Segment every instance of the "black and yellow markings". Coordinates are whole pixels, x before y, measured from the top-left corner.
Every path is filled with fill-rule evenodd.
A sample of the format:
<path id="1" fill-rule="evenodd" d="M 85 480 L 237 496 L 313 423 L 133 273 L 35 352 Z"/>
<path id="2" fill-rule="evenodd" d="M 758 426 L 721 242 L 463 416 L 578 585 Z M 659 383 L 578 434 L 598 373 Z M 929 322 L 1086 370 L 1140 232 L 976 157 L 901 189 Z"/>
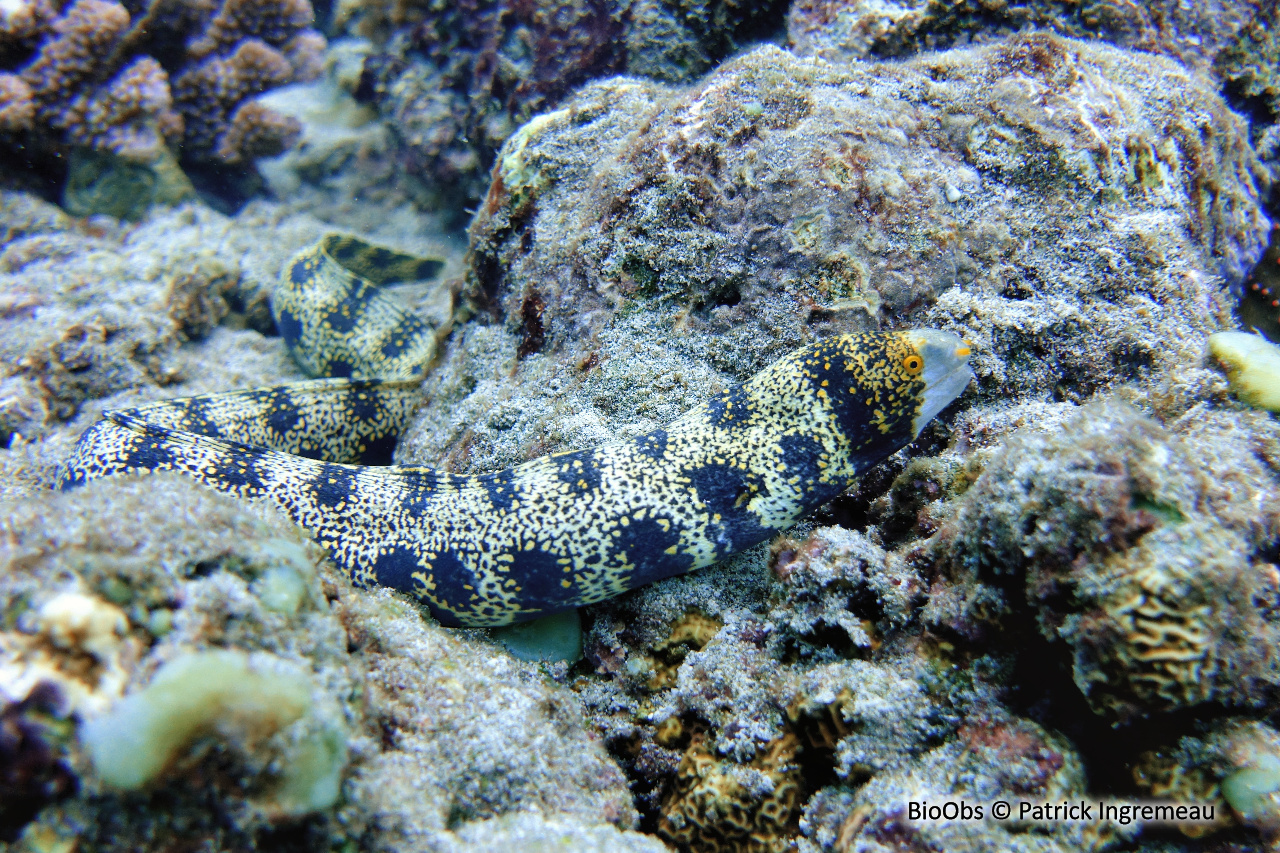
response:
<path id="1" fill-rule="evenodd" d="M 278 330 L 296 361 L 309 375 L 364 378 L 405 379 L 420 377 L 435 354 L 435 332 L 418 318 L 402 310 L 381 288 L 397 282 L 430 278 L 443 269 L 442 261 L 421 258 L 370 245 L 352 237 L 329 235 L 291 260 L 270 302 Z"/>
<path id="2" fill-rule="evenodd" d="M 438 262 L 402 255 L 344 237 L 328 237 L 287 265 L 272 310 L 301 363 L 349 373 L 381 372 L 383 379 L 320 379 L 288 386 L 178 400 L 111 414 L 84 433 L 63 473 L 63 487 L 122 472 L 179 470 L 231 494 L 270 499 L 313 534 L 357 584 L 389 586 L 415 596 L 446 625 L 500 625 L 599 601 L 652 581 L 699 568 L 760 541 L 842 490 L 859 472 L 911 440 L 924 393 L 923 360 L 907 333 L 873 333 L 828 339 L 797 351 L 668 425 L 628 442 L 547 456 L 503 471 L 461 478 L 421 468 L 342 464 L 369 460 L 375 449 L 386 455 L 417 404 L 417 378 L 434 351 L 434 334 L 386 300 L 378 285 L 438 273 Z"/>

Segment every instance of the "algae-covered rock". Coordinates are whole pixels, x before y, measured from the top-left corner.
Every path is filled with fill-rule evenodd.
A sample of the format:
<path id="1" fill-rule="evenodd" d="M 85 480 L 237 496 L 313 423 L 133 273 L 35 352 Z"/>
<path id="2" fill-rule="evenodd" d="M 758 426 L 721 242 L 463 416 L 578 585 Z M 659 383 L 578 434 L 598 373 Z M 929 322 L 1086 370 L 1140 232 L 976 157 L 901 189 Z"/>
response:
<path id="1" fill-rule="evenodd" d="M 624 831 L 608 825 L 589 826 L 573 821 L 543 817 L 535 812 L 516 812 L 501 817 L 465 824 L 456 833 L 458 841 L 453 849 L 463 852 L 474 850 L 518 850 L 524 853 L 560 853 L 567 850 L 576 853 L 665 853 L 671 849 L 658 840 L 635 831 Z"/>
<path id="2" fill-rule="evenodd" d="M 152 210 L 134 227 L 103 216 L 75 221 L 53 206 L 18 193 L 0 194 L 0 377 L 0 443 L 8 444 L 16 433 L 30 440 L 75 417 L 85 405 L 124 391 L 132 402 L 116 401 L 116 407 L 127 407 L 147 399 L 274 384 L 300 377 L 274 333 L 267 302 L 287 258 L 335 228 L 312 216 L 275 208 L 248 208 L 232 219 L 196 203 Z M 363 224 L 384 228 L 382 243 L 432 255 L 450 252 L 446 241 L 401 234 L 375 215 Z M 342 230 L 360 230 L 360 217 L 343 217 Z M 211 351 L 200 354 L 190 344 L 212 339 Z M 422 298 L 424 312 L 440 312 L 428 297 Z"/>
<path id="3" fill-rule="evenodd" d="M 1207 68 L 1228 62 L 1226 57 L 1253 30 L 1268 26 L 1268 4 L 1249 0 L 1215 0 L 1191 4 L 1167 0 L 1143 3 L 1117 3 L 1104 0 L 1035 0 L 1015 4 L 960 0 L 798 0 L 788 10 L 788 38 L 795 51 L 803 55 L 820 55 L 829 60 L 895 56 L 948 47 L 957 43 L 992 41 L 1031 28 L 1046 28 L 1068 36 L 1102 39 L 1128 48 L 1170 56 L 1192 67 Z"/>
<path id="4" fill-rule="evenodd" d="M 952 801 L 986 805 L 1002 800 L 1015 804 L 1078 801 L 1085 792 L 1085 772 L 1079 756 L 1066 738 L 1029 720 L 986 714 L 967 720 L 954 738 L 916 760 L 879 775 L 826 815 L 829 802 L 816 802 L 808 818 L 817 833 L 844 839 L 849 849 L 883 850 L 892 848 L 877 843 L 882 838 L 901 838 L 922 849 L 1036 851 L 1104 850 L 1113 845 L 1116 835 L 1088 822 L 1048 821 L 1035 824 L 1035 832 L 1026 832 L 1026 823 L 1002 822 L 991 820 L 985 807 L 983 820 L 912 820 L 905 805 L 910 802 L 936 804 Z M 827 823 L 832 816 L 846 814 L 844 823 Z"/>
<path id="5" fill-rule="evenodd" d="M 547 816 L 549 837 L 598 837 L 599 844 L 644 845 L 622 832 L 636 822 L 625 779 L 588 730 L 571 697 L 533 667 L 514 660 L 482 637 L 453 636 L 389 594 L 358 593 L 284 519 L 210 492 L 184 477 L 111 478 L 63 495 L 34 486 L 2 503 L 0 540 L 10 543 L 0 557 L 0 709 L 31 732 L 32 771 L 53 786 L 23 816 L 17 830 L 55 838 L 78 837 L 93 850 L 146 849 L 156 844 L 212 843 L 220 849 L 250 849 L 302 816 L 325 849 L 361 839 L 367 850 L 405 850 L 424 839 L 440 849 L 466 849 L 453 832 L 470 823 L 533 809 Z M 44 711 L 49 689 L 61 696 L 54 713 Z M 0 464 L 13 465 L 14 450 L 4 452 Z M 71 796 L 78 775 L 84 796 Z M 163 612 L 164 631 L 153 630 Z"/>
<path id="6" fill-rule="evenodd" d="M 363 761 L 354 768 L 348 790 L 362 817 L 381 829 L 375 850 L 400 850 L 422 837 L 448 839 L 451 829 L 511 812 L 531 809 L 583 824 L 608 823 L 630 829 L 637 819 L 624 776 L 593 737 L 578 705 L 565 690 L 546 683 L 531 665 L 520 663 L 492 645 L 476 643 L 452 632 L 424 626 L 417 610 L 386 592 L 343 598 L 343 618 L 352 628 L 351 638 L 366 669 L 364 689 L 383 747 L 370 742 L 363 747 Z"/>
<path id="7" fill-rule="evenodd" d="M 673 83 L 689 82 L 737 50 L 780 27 L 786 5 L 776 0 L 748 3 L 731 0 L 618 0 L 510 3 L 505 0 L 479 0 L 465 4 L 432 4 L 402 0 L 339 0 L 334 11 L 337 25 L 374 41 L 379 47 L 367 59 L 359 94 L 376 105 L 396 141 L 400 160 L 408 167 L 406 177 L 430 203 L 462 211 L 484 197 L 496 151 L 513 131 L 537 112 L 554 109 L 573 89 L 591 79 L 618 73 L 642 74 Z"/>
<path id="8" fill-rule="evenodd" d="M 957 45 L 994 42 L 1015 33 L 1044 30 L 1071 37 L 1104 41 L 1135 51 L 1169 57 L 1210 78 L 1223 94 L 1250 122 L 1250 138 L 1275 178 L 1279 151 L 1280 127 L 1274 122 L 1280 106 L 1280 38 L 1280 6 L 1261 0 L 1214 0 L 1192 3 L 1164 0 L 1140 3 L 1103 0 L 1034 0 L 1012 3 L 979 0 L 796 0 L 787 10 L 788 45 L 799 55 L 820 57 L 831 62 L 916 55 Z"/>
<path id="9" fill-rule="evenodd" d="M 1269 467 L 1250 452 L 1248 445 L 1225 437 L 1239 435 L 1228 414 L 1201 412 L 1175 434 L 1126 405 L 1112 401 L 1089 404 L 1054 432 L 1025 429 L 987 461 L 981 475 L 960 501 L 955 518 L 932 543 L 955 583 L 973 579 L 1008 592 L 1007 608 L 1031 604 L 1041 634 L 1071 648 L 1074 681 L 1095 709 L 1125 716 L 1195 706 L 1210 700 L 1229 705 L 1271 703 L 1280 674 L 1270 650 L 1280 628 L 1269 602 L 1280 580 L 1272 566 L 1257 555 L 1280 534 L 1280 515 L 1274 509 L 1280 488 Z M 967 621 L 1000 625 L 1000 613 L 947 615 L 940 600 L 932 605 L 939 621 L 958 629 Z M 1274 433 L 1272 425 L 1254 421 L 1261 434 Z"/>
<path id="10" fill-rule="evenodd" d="M 522 340 L 521 354 L 568 348 L 576 360 L 587 359 L 601 329 L 632 311 L 657 312 L 673 346 L 707 351 L 744 374 L 817 330 L 865 327 L 923 317 L 933 324 L 964 326 L 977 346 L 977 371 L 1008 394 L 1089 393 L 1116 370 L 1184 358 L 1177 340 L 1200 341 L 1224 319 L 1228 302 L 1214 276 L 1239 277 L 1262 252 L 1267 225 L 1257 206 L 1263 173 L 1248 144 L 1246 128 L 1206 82 L 1173 61 L 1035 33 L 982 47 L 924 55 L 903 62 L 828 64 L 763 46 L 727 63 L 689 91 L 626 77 L 590 84 L 558 109 L 532 119 L 499 152 L 494 184 L 471 226 L 473 259 L 468 279 L 476 305 L 493 309 Z"/>

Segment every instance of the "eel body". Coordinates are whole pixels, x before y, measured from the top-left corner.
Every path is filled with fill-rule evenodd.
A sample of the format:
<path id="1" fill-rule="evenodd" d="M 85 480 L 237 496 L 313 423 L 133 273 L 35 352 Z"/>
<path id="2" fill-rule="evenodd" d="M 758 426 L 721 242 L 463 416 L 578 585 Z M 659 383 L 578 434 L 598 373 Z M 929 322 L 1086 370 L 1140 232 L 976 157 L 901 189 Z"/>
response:
<path id="1" fill-rule="evenodd" d="M 843 491 L 862 471 L 912 440 L 971 381 L 968 346 L 953 334 L 930 329 L 834 337 L 794 351 L 736 388 L 720 393 L 667 426 L 629 441 L 546 456 L 499 472 L 460 477 L 428 468 L 348 464 L 382 454 L 412 412 L 415 382 L 331 379 L 274 388 L 177 400 L 111 413 L 84 434 L 64 471 L 64 488 L 110 474 L 177 470 L 229 494 L 271 501 L 312 534 L 358 585 L 385 585 L 415 596 L 446 626 L 496 626 L 535 618 L 603 600 L 653 581 L 710 565 L 771 536 Z"/>
<path id="2" fill-rule="evenodd" d="M 422 320 L 402 310 L 381 288 L 385 285 L 434 277 L 444 265 L 441 261 L 396 252 L 341 235 L 328 235 L 289 261 L 272 296 L 271 310 L 278 329 L 296 363 L 312 377 L 371 377 L 387 379 L 420 379 L 436 354 L 437 336 Z"/>

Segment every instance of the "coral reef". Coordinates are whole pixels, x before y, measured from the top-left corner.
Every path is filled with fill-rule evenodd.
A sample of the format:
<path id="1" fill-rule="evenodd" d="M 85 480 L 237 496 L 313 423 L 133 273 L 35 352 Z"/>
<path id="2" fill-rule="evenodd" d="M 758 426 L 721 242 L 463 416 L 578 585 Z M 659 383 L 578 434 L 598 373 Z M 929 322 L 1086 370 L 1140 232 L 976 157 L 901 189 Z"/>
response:
<path id="1" fill-rule="evenodd" d="M 1257 72 L 1265 63 L 1265 55 L 1242 56 L 1251 52 L 1245 45 L 1265 39 L 1265 29 L 1276 12 L 1270 4 L 1246 0 L 1228 0 L 1191 4 L 1162 0 L 1152 3 L 1118 2 L 1111 0 L 1039 0 L 1014 4 L 981 2 L 976 0 L 891 0 L 882 3 L 865 0 L 799 0 L 788 9 L 788 33 L 791 46 L 801 55 L 820 55 L 829 60 L 897 56 L 969 42 L 994 40 L 1034 27 L 1048 28 L 1067 36 L 1100 38 L 1131 49 L 1166 55 L 1194 67 L 1249 65 Z"/>
<path id="2" fill-rule="evenodd" d="M 83 402 L 134 386 L 172 383 L 181 377 L 177 362 L 181 343 L 210 335 L 229 314 L 228 298 L 238 302 L 237 290 L 256 278 L 265 289 L 268 275 L 245 274 L 243 263 L 230 253 L 210 251 L 198 235 L 226 231 L 226 225 L 205 211 L 187 210 L 131 234 L 116 225 L 85 228 L 56 209 L 25 196 L 8 195 L 3 206 L 7 239 L 0 257 L 1 285 L 9 306 L 3 317 L 4 383 L 0 417 L 6 443 L 15 432 L 32 438 L 50 423 L 70 418 Z M 194 239 L 185 250 L 174 239 L 171 225 L 189 221 Z M 165 243 L 172 264 L 154 264 L 149 247 Z"/>
<path id="3" fill-rule="evenodd" d="M 281 151 L 294 143 L 299 129 L 294 121 L 253 103 L 252 98 L 268 89 L 317 76 L 324 38 L 309 28 L 314 15 L 308 0 L 276 0 L 266 3 L 224 0 L 220 4 L 174 0 L 122 5 L 112 0 L 76 0 L 63 8 L 47 0 L 15 0 L 0 11 L 0 129 L 8 145 L 33 161 L 44 159 L 70 148 L 84 148 L 135 163 L 151 162 L 169 145 L 189 160 L 228 164 Z"/>
<path id="4" fill-rule="evenodd" d="M 232 220 L 196 203 L 158 214 L 136 228 L 104 219 L 74 220 L 54 206 L 17 192 L 0 194 L 0 295 L 4 307 L 0 314 L 0 439 L 7 445 L 16 433 L 29 440 L 75 415 L 83 405 L 129 388 L 149 399 L 165 393 L 162 387 L 197 380 L 192 389 L 215 390 L 279 383 L 299 376 L 280 341 L 244 329 L 267 331 L 273 328 L 266 302 L 288 257 L 333 228 L 312 216 L 251 207 Z M 395 231 L 396 225 L 369 220 L 368 227 L 381 229 L 384 244 L 430 248 L 432 253 L 457 256 L 457 248 Z M 214 372 L 188 344 L 199 340 L 230 351 Z M 425 293 L 417 308 L 424 314 L 448 316 L 450 293 Z M 360 228 L 354 217 L 343 222 L 348 229 Z M 269 229 L 271 240 L 260 238 Z"/>
<path id="5" fill-rule="evenodd" d="M 1124 837 L 1114 826 L 910 826 L 900 809 L 918 791 L 939 799 L 1150 794 L 1132 778 L 1144 752 L 1170 749 L 1200 707 L 1269 710 L 1276 698 L 1266 639 L 1271 633 L 1275 433 L 1265 415 L 1236 408 L 1221 375 L 1205 366 L 1209 335 L 1230 323 L 1227 285 L 1260 256 L 1269 226 L 1258 208 L 1262 177 L 1241 124 L 1202 80 L 1167 61 L 1038 34 L 899 63 L 834 69 L 762 48 L 724 66 L 696 88 L 677 93 L 632 77 L 592 84 L 514 133 L 498 156 L 490 197 L 472 225 L 471 297 L 504 325 L 461 328 L 426 387 L 432 398 L 398 451 L 402 460 L 469 472 L 644 431 L 803 337 L 861 324 L 928 324 L 960 329 L 975 343 L 981 385 L 903 458 L 891 459 L 818 518 L 834 527 L 803 529 L 739 560 L 591 609 L 585 653 L 596 672 L 574 686 L 630 777 L 645 824 L 677 843 L 796 845 L 801 849 L 1108 849 Z M 1205 136 L 1184 121 L 1189 97 L 1230 136 Z M 788 112 L 773 80 L 811 104 Z M 1219 165 L 1199 173 L 1189 151 L 1214 152 Z M 1205 206 L 1224 179 L 1235 202 Z M 622 266 L 625 251 L 652 260 Z"/>
<path id="6" fill-rule="evenodd" d="M 1033 34 L 986 47 L 921 57 L 902 64 L 834 66 L 763 47 L 727 63 L 693 90 L 680 92 L 626 77 L 588 85 L 563 107 L 527 123 L 501 150 L 490 194 L 472 224 L 472 299 L 529 337 L 525 305 L 535 302 L 543 349 L 571 348 L 583 360 L 603 327 L 620 312 L 646 310 L 679 330 L 674 347 L 713 347 L 718 365 L 744 373 L 816 330 L 840 330 L 917 317 L 935 299 L 932 323 L 963 325 L 980 348 L 978 372 L 1001 378 L 985 389 L 999 394 L 1087 396 L 1121 362 L 1149 367 L 1192 357 L 1174 341 L 1203 339 L 1208 299 L 1224 317 L 1226 304 L 1205 273 L 1237 278 L 1260 256 L 1268 225 L 1257 209 L 1260 170 L 1238 118 L 1196 77 L 1170 61 L 1134 56 L 1110 47 Z M 1190 121 L 1192 114 L 1214 122 L 1211 132 Z M 1070 269 L 1061 282 L 1048 271 Z"/>
<path id="7" fill-rule="evenodd" d="M 1271 415 L 1243 404 L 1209 356 L 1209 336 L 1232 326 L 1233 289 L 1263 253 L 1265 176 L 1218 85 L 1267 107 L 1269 29 L 1249 25 L 1258 4 L 794 3 L 791 39 L 814 57 L 761 46 L 679 89 L 782 12 L 772 3 L 758 19 L 736 3 L 561 7 L 418 3 L 339 4 L 340 26 L 375 38 L 330 52 L 324 79 L 254 100 L 178 94 L 177 81 L 256 88 L 315 64 L 278 38 L 303 22 L 294 4 L 186 3 L 125 4 L 129 16 L 108 76 L 73 83 L 86 111 L 123 128 L 78 148 L 167 138 L 154 100 L 105 97 L 117 74 L 167 73 L 172 113 L 198 102 L 201 157 L 258 144 L 248 117 L 228 142 L 238 112 L 262 104 L 303 126 L 304 145 L 265 170 L 284 202 L 257 202 L 230 218 L 193 202 L 126 227 L 96 216 L 81 221 L 15 192 L 0 203 L 0 834 L 34 849 L 681 849 L 1142 851 L 1263 849 L 1276 840 L 1280 744 L 1275 737 L 1280 435 Z M 49 492 L 54 466 L 100 411 L 172 396 L 284 382 L 299 376 L 271 331 L 265 302 L 284 259 L 336 225 L 413 254 L 447 254 L 477 313 L 448 340 L 396 460 L 468 473 L 647 432 L 808 339 L 866 327 L 941 326 L 973 340 L 979 383 L 918 440 L 787 535 L 727 562 L 582 611 L 583 661 L 565 630 L 554 662 L 521 663 L 483 632 L 444 632 L 392 593 L 354 590 L 284 520 L 171 477 L 103 482 L 72 495 Z M 110 728 L 175 670 L 211 659 L 265 666 L 308 694 L 304 713 L 256 732 L 217 698 L 139 788 L 122 791 L 94 758 L 94 726 Z M 907 819 L 907 801 L 1153 797 L 1217 804 L 1222 820 L 1143 833 L 1100 824 L 923 823 Z M 49 55 L 72 4 L 0 3 L 0 126 L 11 141 L 52 134 L 23 69 Z M 389 165 L 393 150 L 440 193 L 480 196 L 468 261 L 407 198 Z M 390 294 L 417 313 L 447 312 L 440 294 L 409 286 Z M 1159 56 L 1044 33 L 1001 35 L 1032 24 L 1154 50 Z M 1270 268 L 1257 268 L 1251 305 L 1269 323 Z"/>
<path id="8" fill-rule="evenodd" d="M 950 576 L 1007 590 L 1006 609 L 1031 604 L 1041 633 L 1070 647 L 1074 681 L 1095 709 L 1125 716 L 1188 707 L 1211 701 L 1227 705 L 1272 703 L 1280 676 L 1274 658 L 1265 651 L 1280 626 L 1265 602 L 1275 596 L 1280 576 L 1261 555 L 1280 534 L 1280 515 L 1268 508 L 1278 488 L 1269 465 L 1235 442 L 1219 443 L 1234 427 L 1224 414 L 1199 413 L 1172 432 L 1122 402 L 1090 403 L 1053 433 L 1023 430 L 986 461 L 980 478 L 966 493 L 932 545 Z M 971 634 L 961 623 L 999 625 L 1000 615 L 968 606 L 956 614 L 939 599 L 929 604 L 938 623 Z M 1274 441 L 1275 430 L 1269 421 L 1251 420 L 1259 440 Z"/>
<path id="9" fill-rule="evenodd" d="M 915 605 L 923 580 L 904 563 L 883 578 L 853 569 L 877 551 L 863 536 L 841 529 L 823 528 L 770 554 L 763 549 L 699 576 L 681 578 L 602 607 L 588 641 L 588 655 L 604 679 L 577 688 L 638 785 L 641 809 L 654 815 L 658 833 L 684 849 L 818 850 L 893 849 L 894 840 L 911 839 L 925 849 L 1105 849 L 1091 840 L 1099 831 L 1089 826 L 1040 827 L 1050 836 L 1024 848 L 1018 827 L 989 824 L 917 826 L 906 821 L 907 801 L 965 798 L 984 803 L 1001 796 L 1052 800 L 1084 794 L 1085 780 L 1080 756 L 1063 736 L 1000 708 L 991 689 L 1000 672 L 990 659 L 956 664 L 921 629 Z M 823 629 L 802 618 L 793 626 L 779 621 L 789 599 L 802 602 L 821 595 L 829 613 L 842 604 L 862 619 L 855 630 L 865 643 L 855 646 L 841 628 Z M 670 678 L 655 682 L 653 662 L 676 640 L 691 644 Z M 696 600 L 708 612 L 677 614 Z M 871 580 L 882 594 L 859 586 Z M 918 592 L 899 594 L 905 584 Z"/>
<path id="10" fill-rule="evenodd" d="M 588 731 L 571 697 L 487 643 L 428 626 L 416 611 L 387 594 L 359 594 L 325 566 L 292 526 L 176 479 L 118 480 L 64 496 L 37 489 L 3 505 L 4 571 L 0 578 L 1 641 L 7 650 L 0 686 L 9 705 L 5 717 L 22 733 L 16 747 L 5 739 L 5 780 L 44 780 L 43 799 L 5 799 L 5 821 L 15 831 L 74 839 L 87 849 L 122 850 L 166 844 L 212 843 L 220 849 L 251 849 L 302 813 L 322 808 L 305 826 L 315 845 L 328 849 L 359 840 L 363 850 L 403 850 L 416 844 L 466 850 L 466 838 L 593 836 L 601 849 L 653 849 L 647 841 L 624 832 L 636 819 L 623 778 Z M 50 685 L 73 700 L 60 711 L 69 722 L 42 736 L 33 715 L 50 697 Z M 302 580 L 303 595 L 281 607 L 280 573 L 292 573 Z M 193 751 L 189 738 L 197 731 L 218 733 Z M 77 784 L 93 792 L 93 797 L 67 799 Z M 9 452 L 0 462 L 12 480 L 14 459 Z M 543 814 L 543 821 L 513 816 L 530 810 Z M 160 778 L 133 793 L 113 790 L 142 784 Z M 515 823 L 488 823 L 510 813 Z"/>
<path id="11" fill-rule="evenodd" d="M 427 196 L 454 208 L 470 207 L 484 195 L 495 152 L 515 129 L 539 111 L 553 107 L 575 87 L 591 79 L 623 71 L 675 82 L 689 81 L 743 45 L 781 25 L 781 2 L 745 3 L 717 0 L 671 3 L 646 0 L 558 3 L 511 3 L 504 0 L 479 0 L 442 6 L 408 0 L 373 3 L 339 2 L 335 18 L 349 31 L 387 42 L 367 59 L 362 93 L 390 123 L 408 178 L 422 181 Z"/>
<path id="12" fill-rule="evenodd" d="M 1265 650 L 1272 627 L 1275 435 L 1266 415 L 1237 408 L 1221 375 L 1205 366 L 1209 335 L 1230 323 L 1228 286 L 1260 256 L 1269 226 L 1259 209 L 1261 175 L 1243 126 L 1201 78 L 1168 61 L 1039 34 L 897 63 L 832 68 L 761 47 L 682 93 L 630 77 L 592 84 L 514 133 L 498 156 L 491 193 L 472 226 L 471 299 L 503 326 L 463 326 L 425 386 L 431 398 L 398 451 L 402 460 L 470 472 L 645 431 L 804 337 L 862 324 L 922 324 L 961 329 L 976 346 L 980 386 L 901 458 L 891 459 L 818 517 L 835 528 L 805 529 L 735 561 L 591 610 L 585 652 L 596 672 L 574 685 L 632 782 L 645 824 L 673 839 L 834 849 L 892 849 L 897 842 L 950 849 L 1106 849 L 1121 837 L 1113 827 L 911 827 L 896 810 L 917 789 L 939 796 L 1141 794 L 1131 775 L 1143 752 L 1170 748 L 1199 708 L 1272 709 L 1275 675 Z M 768 829 L 731 818 L 760 808 L 791 765 L 801 768 L 798 795 L 781 803 Z M 1184 121 L 1192 98 L 1226 135 L 1206 134 Z M 779 95 L 784 90 L 811 103 L 790 111 Z M 1195 161 L 1212 150 L 1218 165 L 1200 172 Z M 622 265 L 624 251 L 651 260 Z"/>

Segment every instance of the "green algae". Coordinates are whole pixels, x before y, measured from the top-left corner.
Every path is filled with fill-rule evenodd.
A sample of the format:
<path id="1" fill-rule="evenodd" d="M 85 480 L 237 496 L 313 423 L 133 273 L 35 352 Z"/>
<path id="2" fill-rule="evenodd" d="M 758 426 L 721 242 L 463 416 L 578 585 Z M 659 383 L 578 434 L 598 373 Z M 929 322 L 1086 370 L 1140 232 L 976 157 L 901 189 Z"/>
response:
<path id="1" fill-rule="evenodd" d="M 525 623 L 511 625 L 491 630 L 491 635 L 514 656 L 524 661 L 567 661 L 571 663 L 581 660 L 583 653 L 583 644 L 581 623 L 577 609 L 547 616 Z"/>
<path id="2" fill-rule="evenodd" d="M 1231 807 L 1246 820 L 1251 820 L 1255 816 L 1271 807 L 1274 795 L 1280 791 L 1280 758 L 1274 755 L 1264 754 L 1258 757 L 1254 765 L 1236 771 L 1222 780 L 1221 789 L 1224 798 Z"/>
<path id="3" fill-rule="evenodd" d="M 99 778 L 110 787 L 131 790 L 145 787 L 156 779 L 201 737 L 208 735 L 255 742 L 281 731 L 309 715 L 313 709 L 310 677 L 291 667 L 267 665 L 268 661 L 233 650 L 211 650 L 186 654 L 163 665 L 146 688 L 126 697 L 108 713 L 84 722 L 80 736 Z M 274 805 L 283 812 L 299 814 L 325 808 L 337 801 L 342 771 L 346 763 L 346 749 L 339 731 L 321 726 L 299 738 L 281 758 L 281 777 L 275 791 Z"/>

